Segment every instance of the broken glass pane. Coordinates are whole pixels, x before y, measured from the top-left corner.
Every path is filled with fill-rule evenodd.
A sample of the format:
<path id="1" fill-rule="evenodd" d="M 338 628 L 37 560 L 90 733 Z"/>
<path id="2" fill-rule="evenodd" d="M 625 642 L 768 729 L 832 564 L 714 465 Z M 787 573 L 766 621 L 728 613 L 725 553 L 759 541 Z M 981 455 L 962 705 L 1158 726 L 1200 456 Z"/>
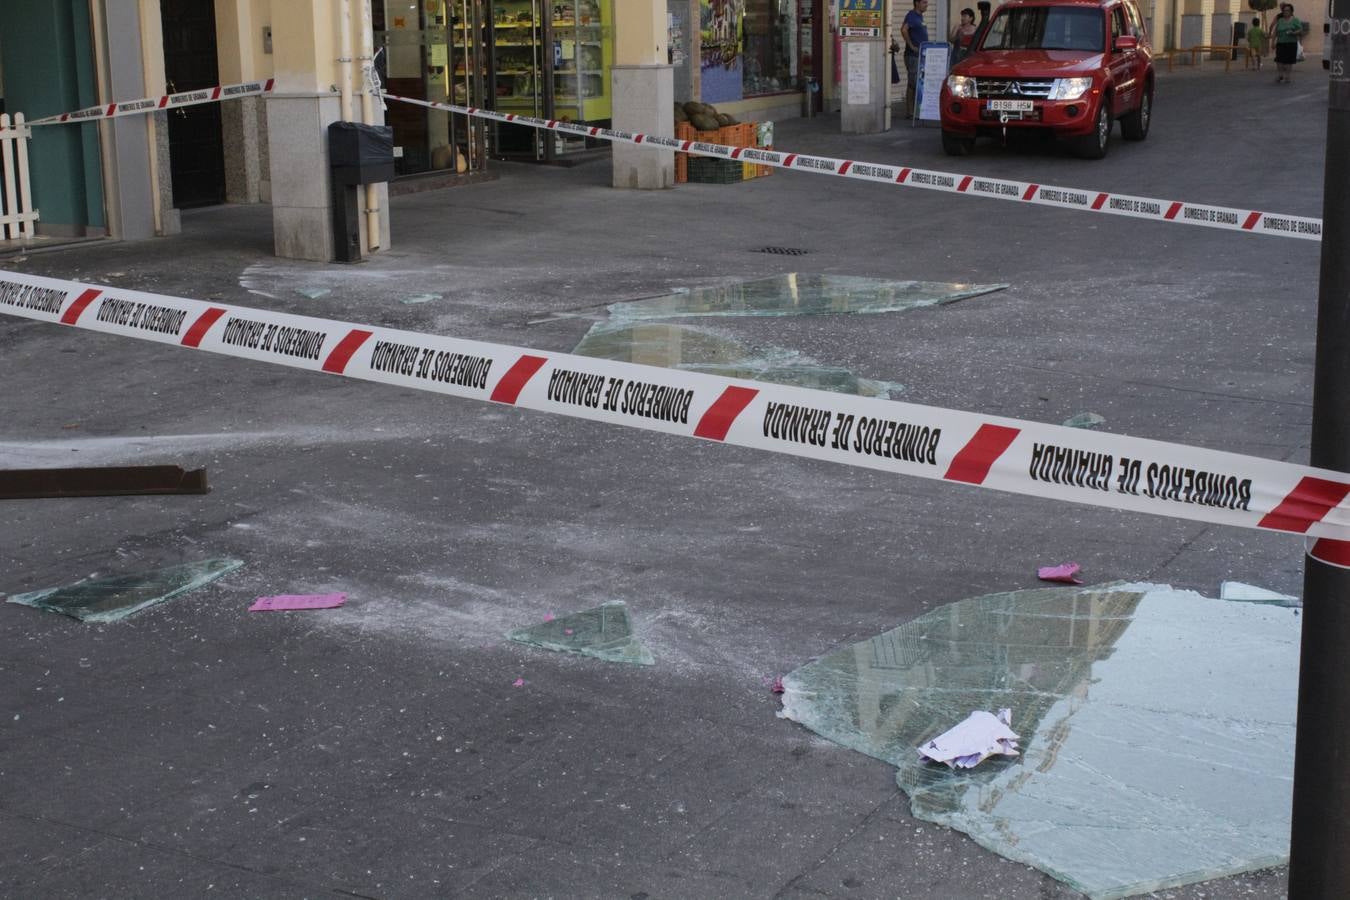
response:
<path id="1" fill-rule="evenodd" d="M 787 274 L 717 287 L 691 289 L 663 296 L 614 304 L 608 307 L 613 322 L 622 323 L 642 320 L 702 316 L 782 316 L 893 312 L 948 303 L 1007 288 L 1007 284 L 976 284 L 881 280 L 854 276 L 811 274 Z"/>
<path id="2" fill-rule="evenodd" d="M 578 355 L 658 366 L 871 397 L 889 398 L 903 389 L 901 384 L 862 378 L 841 367 L 823 365 L 794 351 L 776 347 L 755 349 L 733 339 L 705 330 L 679 325 L 656 323 L 616 326 L 600 323 L 593 326 L 573 351 Z"/>
<path id="3" fill-rule="evenodd" d="M 534 626 L 513 630 L 506 635 L 510 640 L 550 650 L 578 653 L 607 661 L 643 665 L 654 665 L 654 658 L 633 634 L 630 619 L 624 601 L 613 601 L 591 609 L 546 621 Z"/>
<path id="4" fill-rule="evenodd" d="M 1227 602 L 1155 585 L 1108 585 L 1089 588 L 1052 588 L 979 597 L 942 607 L 898 628 L 834 653 L 784 677 L 784 715 L 835 741 L 893 764 L 916 817 L 962 830 L 994 853 L 1034 866 L 1096 898 L 1120 897 L 1281 864 L 1288 854 L 1300 623 L 1294 610 L 1258 604 Z M 1011 728 L 1022 737 L 1022 756 L 991 758 L 972 770 L 959 770 L 921 761 L 915 748 L 978 710 L 993 710 L 1012 708 Z"/>
<path id="5" fill-rule="evenodd" d="M 1065 420 L 1062 424 L 1067 427 L 1086 429 L 1095 429 L 1099 426 L 1105 423 L 1106 419 L 1097 413 L 1088 412 L 1076 414 Z"/>
<path id="6" fill-rule="evenodd" d="M 25 605 L 65 614 L 85 622 L 109 622 L 119 620 L 148 607 L 205 585 L 242 566 L 243 561 L 232 559 L 213 559 L 194 563 L 173 566 L 139 574 L 107 577 L 79 582 L 73 585 L 40 590 L 8 597 L 7 602 Z"/>
<path id="7" fill-rule="evenodd" d="M 1284 606 L 1302 608 L 1302 598 L 1280 593 L 1261 587 L 1233 581 L 1223 581 L 1220 588 L 1220 598 L 1225 600 L 1274 604 Z"/>

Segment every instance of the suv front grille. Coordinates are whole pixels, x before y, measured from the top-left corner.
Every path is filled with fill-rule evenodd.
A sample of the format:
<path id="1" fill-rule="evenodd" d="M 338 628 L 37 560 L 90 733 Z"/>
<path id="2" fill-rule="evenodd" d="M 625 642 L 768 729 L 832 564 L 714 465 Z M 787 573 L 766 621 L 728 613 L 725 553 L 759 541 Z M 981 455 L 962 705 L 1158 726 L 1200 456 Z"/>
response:
<path id="1" fill-rule="evenodd" d="M 1053 79 L 1041 80 L 1028 80 L 984 78 L 976 78 L 976 96 L 981 98 L 994 97 L 1011 97 L 1044 98 L 1049 95 L 1053 85 Z"/>

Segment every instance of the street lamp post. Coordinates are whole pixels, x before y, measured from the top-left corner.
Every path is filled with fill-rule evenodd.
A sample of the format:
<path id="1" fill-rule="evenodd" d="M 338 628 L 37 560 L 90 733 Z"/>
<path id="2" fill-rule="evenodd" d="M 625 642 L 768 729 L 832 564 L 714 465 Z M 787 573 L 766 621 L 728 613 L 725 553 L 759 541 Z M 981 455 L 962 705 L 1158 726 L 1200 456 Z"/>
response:
<path id="1" fill-rule="evenodd" d="M 1310 557 L 1306 559 L 1288 896 L 1293 900 L 1350 897 L 1350 572 Z M 1311 449 L 1311 464 L 1333 470 L 1350 472 L 1350 0 L 1326 0 L 1330 16 L 1330 77 Z"/>

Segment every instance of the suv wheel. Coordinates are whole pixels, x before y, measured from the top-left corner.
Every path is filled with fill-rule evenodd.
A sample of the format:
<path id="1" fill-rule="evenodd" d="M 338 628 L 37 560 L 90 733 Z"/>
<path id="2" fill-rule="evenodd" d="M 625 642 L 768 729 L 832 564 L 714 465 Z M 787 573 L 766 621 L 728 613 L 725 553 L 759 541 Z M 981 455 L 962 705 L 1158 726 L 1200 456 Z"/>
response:
<path id="1" fill-rule="evenodd" d="M 942 144 L 945 154 L 953 156 L 964 156 L 970 153 L 975 142 L 975 138 L 944 130 L 942 134 Z"/>
<path id="2" fill-rule="evenodd" d="M 1113 122 L 1109 110 L 1111 99 L 1103 96 L 1098 112 L 1094 128 L 1090 133 L 1082 136 L 1078 139 L 1077 150 L 1079 156 L 1088 159 L 1100 159 L 1106 155 Z"/>
<path id="3" fill-rule="evenodd" d="M 1121 119 L 1121 129 L 1122 135 L 1126 140 L 1137 141 L 1145 139 L 1148 133 L 1151 117 L 1151 107 L 1152 89 L 1148 88 L 1143 94 L 1138 108 Z"/>

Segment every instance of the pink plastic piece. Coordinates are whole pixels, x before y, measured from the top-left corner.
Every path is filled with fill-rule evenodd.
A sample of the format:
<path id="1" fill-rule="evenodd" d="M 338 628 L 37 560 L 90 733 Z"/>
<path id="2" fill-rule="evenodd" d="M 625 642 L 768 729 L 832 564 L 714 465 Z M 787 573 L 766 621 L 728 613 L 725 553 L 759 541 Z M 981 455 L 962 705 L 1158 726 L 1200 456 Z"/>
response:
<path id="1" fill-rule="evenodd" d="M 1039 567 L 1038 572 L 1038 578 L 1047 581 L 1072 584 L 1083 584 L 1082 580 L 1075 576 L 1081 571 L 1080 564 L 1069 562 L 1057 566 Z"/>
<path id="2" fill-rule="evenodd" d="M 324 609 L 339 607 L 344 604 L 347 596 L 344 592 L 319 595 L 280 595 L 258 598 L 248 611 L 270 611 Z"/>

